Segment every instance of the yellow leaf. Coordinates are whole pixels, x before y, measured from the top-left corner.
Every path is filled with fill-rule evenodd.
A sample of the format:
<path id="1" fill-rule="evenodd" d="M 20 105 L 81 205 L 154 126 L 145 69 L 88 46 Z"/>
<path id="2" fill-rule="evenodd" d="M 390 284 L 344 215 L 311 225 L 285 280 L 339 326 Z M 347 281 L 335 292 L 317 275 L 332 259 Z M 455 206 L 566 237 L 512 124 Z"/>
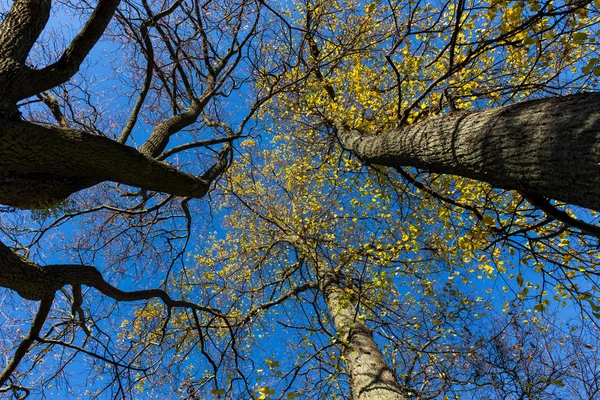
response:
<path id="1" fill-rule="evenodd" d="M 271 389 L 269 388 L 271 387 L 265 386 L 267 387 L 262 387 L 258 389 L 259 393 L 260 393 L 264 396 L 269 395 L 274 395 L 275 393 L 275 391 Z M 263 397 L 261 396 L 261 398 L 265 398 Z"/>
<path id="2" fill-rule="evenodd" d="M 492 216 L 488 215 L 485 215 L 482 220 L 483 224 L 487 226 L 495 226 L 496 224 L 495 220 Z"/>

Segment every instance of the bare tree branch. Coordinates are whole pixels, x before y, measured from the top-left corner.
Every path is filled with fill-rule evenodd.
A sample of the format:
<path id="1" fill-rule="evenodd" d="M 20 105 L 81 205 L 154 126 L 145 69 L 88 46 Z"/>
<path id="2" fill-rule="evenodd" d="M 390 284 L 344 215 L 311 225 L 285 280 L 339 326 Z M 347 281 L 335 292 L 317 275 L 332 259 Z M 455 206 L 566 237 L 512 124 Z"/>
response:
<path id="1" fill-rule="evenodd" d="M 42 299 L 37 313 L 33 321 L 28 334 L 19 345 L 12 359 L 7 364 L 2 372 L 0 372 L 0 386 L 5 385 L 7 381 L 25 356 L 36 339 L 38 339 L 41 330 L 53 304 L 54 297 L 54 293 L 52 293 Z"/>

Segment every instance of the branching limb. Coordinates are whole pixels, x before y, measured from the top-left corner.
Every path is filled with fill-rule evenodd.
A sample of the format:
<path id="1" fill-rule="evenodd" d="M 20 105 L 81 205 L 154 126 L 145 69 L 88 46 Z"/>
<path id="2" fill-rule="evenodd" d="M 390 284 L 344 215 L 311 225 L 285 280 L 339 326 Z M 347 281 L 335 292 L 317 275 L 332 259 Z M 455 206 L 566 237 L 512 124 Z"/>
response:
<path id="1" fill-rule="evenodd" d="M 4 139 L 0 144 L 0 203 L 23 208 L 46 207 L 62 200 L 75 191 L 105 181 L 110 181 L 180 196 L 203 197 L 209 189 L 209 184 L 206 180 L 180 171 L 166 163 L 160 162 L 142 154 L 133 148 L 123 145 L 104 137 L 74 130 L 42 126 L 21 121 L 4 121 L 0 130 Z"/>
<path id="2" fill-rule="evenodd" d="M 60 127 L 69 128 L 69 124 L 67 119 L 60 109 L 60 105 L 54 95 L 48 91 L 44 91 L 44 92 L 36 96 L 49 108 Z"/>
<path id="3" fill-rule="evenodd" d="M 144 74 L 144 81 L 136 102 L 131 112 L 128 120 L 117 140 L 120 143 L 125 143 L 131 134 L 139 115 L 139 113 L 149 91 L 152 80 L 152 73 L 155 67 L 154 54 L 154 48 L 149 35 L 149 27 L 154 25 L 163 18 L 173 13 L 182 2 L 182 0 L 177 0 L 167 9 L 151 17 L 142 23 L 140 27 L 140 31 L 141 41 L 140 45 L 145 53 L 146 63 L 146 68 Z M 133 26 L 131 29 L 135 29 Z"/>
<path id="4" fill-rule="evenodd" d="M 58 344 L 80 351 L 98 358 L 103 358 L 77 346 L 60 341 L 39 338 L 39 334 L 51 308 L 56 291 L 67 285 L 71 285 L 73 289 L 72 312 L 83 319 L 81 285 L 92 287 L 111 299 L 122 302 L 131 302 L 158 298 L 167 307 L 169 316 L 172 308 L 184 308 L 198 312 L 207 313 L 222 320 L 225 326 L 229 331 L 233 340 L 234 334 L 233 329 L 226 316 L 219 311 L 210 307 L 202 306 L 189 301 L 172 299 L 165 290 L 157 289 L 152 289 L 132 291 L 123 291 L 105 281 L 100 272 L 94 266 L 76 265 L 52 265 L 41 267 L 24 257 L 12 252 L 9 248 L 0 242 L 0 285 L 15 291 L 25 298 L 33 300 L 41 300 L 40 307 L 31 327 L 30 332 L 18 347 L 14 356 L 0 374 L 0 386 L 5 385 L 7 381 L 29 350 L 34 342 Z M 235 342 L 231 344 L 234 352 Z M 112 363 L 116 365 L 114 361 L 104 360 Z"/>
<path id="5" fill-rule="evenodd" d="M 206 105 L 209 99 L 205 98 L 202 102 L 196 99 L 192 100 L 191 106 L 185 111 L 158 123 L 145 143 L 140 148 L 140 152 L 150 157 L 155 158 L 159 156 L 164 151 L 168 144 L 171 137 L 178 132 L 196 122 L 201 112 Z"/>
<path id="6" fill-rule="evenodd" d="M 233 153 L 233 149 L 232 145 L 229 141 L 221 150 L 218 157 L 217 162 L 202 175 L 202 179 L 209 184 L 222 174 L 227 169 L 230 164 L 232 160 Z"/>
<path id="7" fill-rule="evenodd" d="M 476 208 L 470 205 L 461 203 L 450 198 L 442 195 L 439 193 L 423 184 L 401 168 L 396 168 L 396 170 L 402 177 L 410 182 L 413 186 L 437 199 L 442 201 L 448 204 L 462 208 L 471 212 L 479 221 L 483 221 L 483 214 Z M 495 227 L 491 227 L 491 229 L 499 233 L 503 232 L 501 230 Z"/>
<path id="8" fill-rule="evenodd" d="M 90 336 L 91 333 L 85 322 L 85 314 L 82 307 L 83 301 L 82 291 L 81 286 L 76 284 L 72 286 L 73 295 L 71 309 L 73 320 L 79 319 L 79 324 L 86 334 L 86 335 Z"/>
<path id="9" fill-rule="evenodd" d="M 585 222 L 572 217 L 568 214 L 552 205 L 549 200 L 539 195 L 531 194 L 523 192 L 519 193 L 530 203 L 544 212 L 547 216 L 555 219 L 573 228 L 579 229 L 582 233 L 600 238 L 600 227 Z"/>
<path id="10" fill-rule="evenodd" d="M 39 335 L 45 321 L 50 311 L 54 298 L 54 293 L 42 299 L 40 306 L 31 326 L 29 333 L 18 346 L 12 359 L 7 364 L 3 371 L 0 374 L 0 387 L 6 384 L 7 381 L 29 350 L 35 340 L 39 339 Z"/>
<path id="11" fill-rule="evenodd" d="M 31 391 L 27 388 L 23 386 L 12 384 L 9 385 L 4 387 L 0 387 L 0 393 L 4 393 L 10 391 L 16 392 L 19 391 L 24 392 L 23 396 L 19 396 L 17 400 L 22 400 L 26 399 L 29 395 Z"/>
<path id="12" fill-rule="evenodd" d="M 86 24 L 72 41 L 58 61 L 38 71 L 34 71 L 30 77 L 28 85 L 20 85 L 19 100 L 50 89 L 65 82 L 77 73 L 82 63 L 97 42 L 103 34 L 114 14 L 121 0 L 100 0 Z M 45 0 L 40 3 L 50 3 L 50 1 Z"/>
<path id="13" fill-rule="evenodd" d="M 128 369 L 136 371 L 144 372 L 148 369 L 142 368 L 134 367 L 130 365 L 122 364 L 114 360 L 108 358 L 96 353 L 89 351 L 82 347 L 74 345 L 70 343 L 58 340 L 43 338 L 36 338 L 36 341 L 40 343 L 46 344 L 63 346 L 76 351 L 84 353 L 94 358 L 98 359 L 107 363 L 121 368 Z"/>
<path id="14" fill-rule="evenodd" d="M 149 91 L 152 80 L 154 65 L 154 52 L 152 44 L 148 34 L 148 30 L 145 24 L 142 24 L 141 28 L 140 28 L 146 56 L 146 66 L 143 84 L 127 122 L 121 132 L 117 140 L 118 143 L 126 143 L 131 134 L 136 123 L 141 109 Z"/>
<path id="15" fill-rule="evenodd" d="M 188 150 L 201 147 L 205 147 L 218 144 L 231 142 L 238 138 L 237 136 L 235 137 L 228 137 L 211 139 L 192 142 L 173 147 L 166 151 L 156 158 L 159 161 L 165 160 L 167 158 L 175 154 Z"/>
<path id="16" fill-rule="evenodd" d="M 16 291 L 23 297 L 32 300 L 43 300 L 51 296 L 53 297 L 55 292 L 64 286 L 69 285 L 75 286 L 84 285 L 95 288 L 103 294 L 115 300 L 128 302 L 158 298 L 168 307 L 175 308 L 187 308 L 209 313 L 219 317 L 223 316 L 220 312 L 209 307 L 204 307 L 188 301 L 174 300 L 163 290 L 155 289 L 132 291 L 123 291 L 106 282 L 99 271 L 94 266 L 76 265 L 52 265 L 41 267 L 30 260 L 13 252 L 0 241 L 0 286 Z"/>
<path id="17" fill-rule="evenodd" d="M 290 291 L 271 301 L 263 303 L 249 311 L 243 320 L 243 322 L 249 321 L 258 313 L 280 304 L 291 298 L 296 296 L 305 291 L 312 289 L 319 289 L 319 282 L 309 282 L 302 285 L 296 287 L 291 290 Z"/>

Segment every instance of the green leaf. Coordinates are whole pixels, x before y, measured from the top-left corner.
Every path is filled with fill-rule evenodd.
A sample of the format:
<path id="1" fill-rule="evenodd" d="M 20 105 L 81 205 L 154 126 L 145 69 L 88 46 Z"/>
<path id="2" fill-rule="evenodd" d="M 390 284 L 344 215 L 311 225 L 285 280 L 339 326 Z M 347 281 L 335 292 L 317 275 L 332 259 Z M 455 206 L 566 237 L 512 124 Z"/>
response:
<path id="1" fill-rule="evenodd" d="M 520 272 L 519 272 L 516 278 L 518 286 L 522 287 L 524 282 L 524 278 L 522 276 Z"/>
<path id="2" fill-rule="evenodd" d="M 594 75 L 599 76 L 596 72 L 600 73 L 600 68 L 599 70 L 597 65 L 599 63 L 600 59 L 595 57 L 590 59 L 586 65 L 587 66 L 582 67 L 582 72 L 585 74 L 589 74 L 592 70 L 593 67 L 594 74 Z M 595 69 L 594 66 L 596 66 L 597 67 Z"/>
<path id="3" fill-rule="evenodd" d="M 493 217 L 489 215 L 485 215 L 482 220 L 483 224 L 487 226 L 495 226 L 496 224 L 494 217 Z"/>
<path id="4" fill-rule="evenodd" d="M 594 312 L 600 312 L 600 306 L 594 303 L 592 300 L 588 299 L 588 303 L 589 303 L 591 307 Z"/>
<path id="5" fill-rule="evenodd" d="M 535 43 L 536 43 L 537 40 L 534 38 L 530 37 L 526 37 L 523 41 L 523 44 L 526 45 L 531 45 Z"/>
<path id="6" fill-rule="evenodd" d="M 573 39 L 575 43 L 580 43 L 584 41 L 588 38 L 588 34 L 584 32 L 577 32 L 573 34 Z"/>
<path id="7" fill-rule="evenodd" d="M 551 382 L 556 385 L 560 387 L 564 387 L 564 383 L 561 381 L 557 379 L 550 379 Z"/>

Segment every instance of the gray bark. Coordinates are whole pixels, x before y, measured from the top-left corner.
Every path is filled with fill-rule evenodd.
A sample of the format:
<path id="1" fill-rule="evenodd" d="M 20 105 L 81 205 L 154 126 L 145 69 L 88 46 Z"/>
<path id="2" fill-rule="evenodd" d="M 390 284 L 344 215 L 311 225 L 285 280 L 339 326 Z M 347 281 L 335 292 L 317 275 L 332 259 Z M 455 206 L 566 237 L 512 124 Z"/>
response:
<path id="1" fill-rule="evenodd" d="M 509 106 L 470 113 L 457 112 L 423 121 L 414 125 L 399 127 L 375 136 L 364 135 L 356 131 L 344 130 L 340 131 L 340 139 L 344 147 L 365 162 L 396 168 L 410 166 L 438 173 L 457 175 L 490 183 L 494 187 L 517 190 L 600 211 L 600 93 L 587 93 L 576 95 L 529 101 Z"/>
<path id="2" fill-rule="evenodd" d="M 325 301 L 329 314 L 332 318 L 337 335 L 341 343 L 339 344 L 343 356 L 345 360 L 346 370 L 350 378 L 350 388 L 352 399 L 357 400 L 406 400 L 405 391 L 397 382 L 393 371 L 387 364 L 383 355 L 373 337 L 372 331 L 363 320 L 358 318 L 358 312 L 355 299 L 349 294 L 345 292 L 339 278 L 339 274 L 327 263 L 312 244 L 308 243 L 296 234 L 290 234 L 284 239 L 309 257 L 312 261 L 318 277 L 319 289 Z"/>
<path id="3" fill-rule="evenodd" d="M 333 271 L 320 271 L 320 288 L 335 326 L 337 334 L 343 344 L 342 353 L 345 359 L 346 369 L 350 377 L 350 387 L 352 398 L 356 400 L 405 400 L 404 391 L 398 383 L 392 370 L 387 364 L 377 344 L 373 338 L 372 330 L 361 320 L 357 318 L 358 314 L 355 305 L 339 284 L 336 275 Z M 323 265 L 319 265 L 320 270 L 325 267 Z"/>

